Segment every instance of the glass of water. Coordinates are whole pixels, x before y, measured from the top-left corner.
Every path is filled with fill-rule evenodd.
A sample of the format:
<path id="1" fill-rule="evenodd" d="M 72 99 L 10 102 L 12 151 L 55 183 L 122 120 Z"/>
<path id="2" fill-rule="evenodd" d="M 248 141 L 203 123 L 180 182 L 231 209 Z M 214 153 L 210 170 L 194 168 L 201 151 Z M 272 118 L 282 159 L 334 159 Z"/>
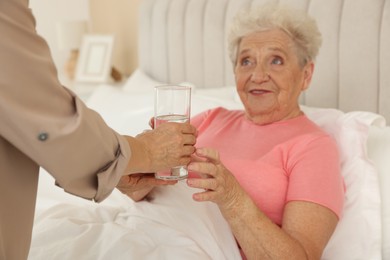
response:
<path id="1" fill-rule="evenodd" d="M 155 101 L 154 126 L 156 127 L 166 122 L 171 122 L 184 123 L 190 121 L 191 95 L 191 87 L 187 86 L 173 85 L 164 85 L 155 87 Z M 164 171 L 160 171 L 155 173 L 155 178 L 167 180 L 179 180 L 187 178 L 188 174 L 187 165 L 179 166 Z"/>

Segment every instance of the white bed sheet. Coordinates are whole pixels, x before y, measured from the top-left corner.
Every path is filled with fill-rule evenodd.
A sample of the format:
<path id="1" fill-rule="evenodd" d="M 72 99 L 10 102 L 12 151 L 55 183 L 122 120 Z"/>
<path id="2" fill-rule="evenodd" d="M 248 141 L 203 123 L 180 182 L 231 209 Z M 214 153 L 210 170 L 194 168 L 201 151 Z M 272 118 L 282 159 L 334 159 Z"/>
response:
<path id="1" fill-rule="evenodd" d="M 95 204 L 52 191 L 50 192 L 52 199 L 55 194 L 57 202 L 48 201 L 46 209 L 41 208 L 35 221 L 34 234 L 29 259 L 80 259 L 84 260 L 145 259 L 240 259 L 239 252 L 236 246 L 235 241 L 225 221 L 216 206 L 210 203 L 196 203 L 190 198 L 194 191 L 181 181 L 178 185 L 166 187 L 162 190 L 158 189 L 154 192 L 152 201 L 135 203 L 115 189 L 111 196 L 101 204 Z"/>
<path id="2" fill-rule="evenodd" d="M 29 260 L 44 259 L 241 259 L 236 244 L 228 226 L 213 203 L 199 203 L 192 201 L 191 196 L 194 191 L 182 182 L 174 186 L 164 187 L 156 191 L 153 201 L 135 203 L 115 189 L 110 197 L 99 205 L 70 195 L 54 185 L 54 180 L 42 168 L 39 185 L 37 211 Z M 374 167 L 366 157 L 365 144 L 367 138 L 369 126 L 373 124 L 383 128 L 383 118 L 375 114 L 362 112 L 345 114 L 338 110 L 303 107 L 308 115 L 338 139 L 343 156 L 343 164 L 347 187 L 346 208 L 344 216 L 326 250 L 323 259 L 341 260 L 350 259 L 381 259 L 381 204 L 378 175 Z M 100 86 L 89 100 L 88 105 L 99 112 L 110 126 L 122 134 L 135 135 L 149 128 L 148 123 L 153 113 L 153 88 L 133 90 L 131 86 L 136 86 L 140 84 L 153 86 L 159 83 L 152 80 L 137 82 L 135 76 L 131 85 L 125 86 L 124 90 L 109 86 Z M 213 107 L 222 106 L 234 109 L 242 108 L 233 87 L 214 89 L 194 90 L 192 101 L 192 115 Z M 350 157 L 349 149 L 354 151 L 354 157 Z M 365 174 L 355 175 L 364 170 Z"/>

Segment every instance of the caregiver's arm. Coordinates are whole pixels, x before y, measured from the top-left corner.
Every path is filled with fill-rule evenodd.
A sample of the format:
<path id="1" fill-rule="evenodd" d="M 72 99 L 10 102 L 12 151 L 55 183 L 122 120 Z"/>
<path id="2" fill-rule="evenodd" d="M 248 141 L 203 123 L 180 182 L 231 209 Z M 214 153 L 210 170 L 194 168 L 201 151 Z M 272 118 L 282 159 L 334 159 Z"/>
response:
<path id="1" fill-rule="evenodd" d="M 107 125 L 99 114 L 89 108 L 70 90 L 62 86 L 58 79 L 56 69 L 47 44 L 37 33 L 35 27 L 35 20 L 25 1 L 0 1 L 0 10 L 4 9 L 8 12 L 0 12 L 0 30 L 2 37 L 0 44 L 0 54 L 2 62 L 0 66 L 0 116 L 1 120 L 0 127 L 1 136 L 30 159 L 34 164 L 44 167 L 55 179 L 57 184 L 71 194 L 97 201 L 101 201 L 108 196 L 117 184 L 121 176 L 141 170 L 147 172 L 157 169 L 189 162 L 189 155 L 194 151 L 195 129 L 188 124 L 180 126 L 173 123 L 144 135 L 133 137 L 126 137 L 117 133 Z"/>

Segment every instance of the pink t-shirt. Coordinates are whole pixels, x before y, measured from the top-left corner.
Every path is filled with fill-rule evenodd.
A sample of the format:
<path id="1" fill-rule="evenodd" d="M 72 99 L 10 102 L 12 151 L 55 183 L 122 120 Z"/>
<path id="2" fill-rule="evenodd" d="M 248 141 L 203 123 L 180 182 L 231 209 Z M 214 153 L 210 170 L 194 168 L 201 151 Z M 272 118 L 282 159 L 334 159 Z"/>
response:
<path id="1" fill-rule="evenodd" d="M 217 108 L 200 114 L 191 119 L 191 123 L 198 128 L 197 147 L 210 147 L 219 151 L 221 160 L 226 167 L 233 173 L 241 185 L 252 198 L 260 209 L 276 224 L 281 225 L 284 206 L 287 202 L 296 200 L 313 202 L 328 208 L 340 217 L 344 199 L 344 185 L 340 170 L 339 154 L 334 140 L 304 115 L 285 121 L 281 121 L 266 125 L 257 125 L 247 119 L 243 111 L 230 111 L 223 108 Z"/>

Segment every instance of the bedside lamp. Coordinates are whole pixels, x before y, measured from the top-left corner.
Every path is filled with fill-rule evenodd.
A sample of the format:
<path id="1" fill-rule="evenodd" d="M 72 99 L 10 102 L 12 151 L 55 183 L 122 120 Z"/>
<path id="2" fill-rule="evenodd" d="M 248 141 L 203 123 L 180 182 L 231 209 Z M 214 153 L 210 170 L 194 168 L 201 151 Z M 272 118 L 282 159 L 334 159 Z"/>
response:
<path id="1" fill-rule="evenodd" d="M 88 22 L 85 20 L 75 20 L 73 21 L 65 21 L 57 23 L 57 32 L 58 46 L 60 50 L 65 50 L 70 51 L 69 57 L 65 64 L 65 71 L 68 77 L 72 80 L 74 79 L 75 71 L 80 47 L 82 42 L 83 36 L 88 30 Z"/>

